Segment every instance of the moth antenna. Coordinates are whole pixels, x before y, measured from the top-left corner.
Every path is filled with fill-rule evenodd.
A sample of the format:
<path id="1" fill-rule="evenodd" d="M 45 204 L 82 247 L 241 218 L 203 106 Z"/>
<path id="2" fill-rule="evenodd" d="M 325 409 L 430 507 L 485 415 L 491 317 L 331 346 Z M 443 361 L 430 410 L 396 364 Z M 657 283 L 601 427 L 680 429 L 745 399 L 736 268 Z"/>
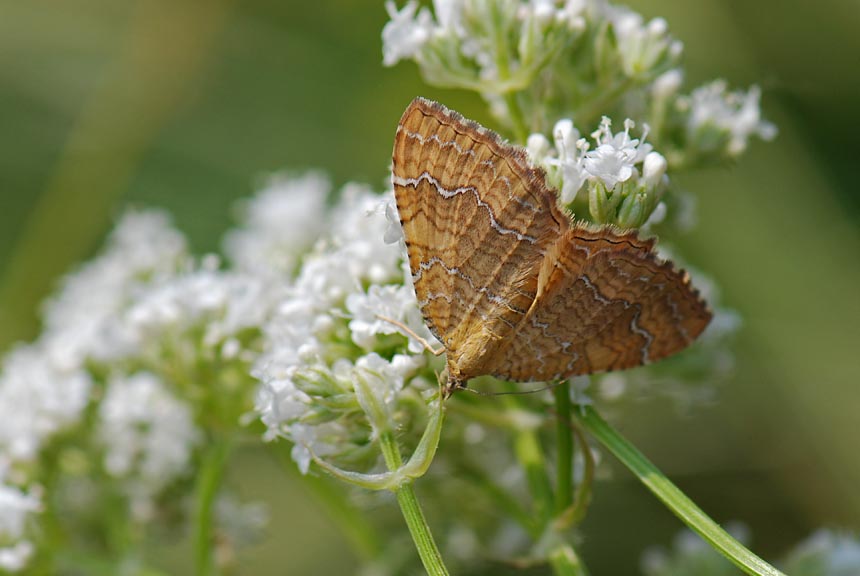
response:
<path id="1" fill-rule="evenodd" d="M 441 356 L 445 351 L 444 345 L 438 349 L 434 349 L 427 340 L 420 336 L 413 330 L 400 321 L 379 314 L 375 314 L 376 317 L 397 327 L 407 335 L 410 336 L 420 343 L 424 348 L 435 356 Z"/>
<path id="2" fill-rule="evenodd" d="M 481 396 L 493 396 L 516 395 L 524 395 L 537 393 L 553 389 L 566 381 L 564 380 L 559 380 L 544 387 L 536 389 L 517 391 L 487 392 L 465 387 L 460 388 L 461 390 L 468 391 Z"/>

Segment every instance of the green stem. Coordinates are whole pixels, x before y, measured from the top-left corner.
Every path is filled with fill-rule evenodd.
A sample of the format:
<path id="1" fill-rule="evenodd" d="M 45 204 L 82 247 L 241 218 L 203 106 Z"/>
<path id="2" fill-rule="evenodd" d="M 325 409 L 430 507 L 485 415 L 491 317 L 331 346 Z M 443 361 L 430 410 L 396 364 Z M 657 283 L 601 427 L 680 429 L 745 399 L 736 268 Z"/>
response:
<path id="1" fill-rule="evenodd" d="M 516 457 L 526 474 L 526 479 L 531 497 L 534 503 L 534 511 L 540 525 L 545 525 L 552 519 L 554 508 L 554 500 L 551 482 L 547 472 L 546 462 L 537 432 L 532 429 L 521 429 L 514 432 L 514 452 Z M 507 401 L 514 405 L 513 400 Z"/>
<path id="2" fill-rule="evenodd" d="M 231 451 L 232 446 L 230 442 L 224 439 L 216 437 L 211 440 L 204 454 L 203 459 L 195 488 L 195 514 L 193 539 L 195 572 L 196 576 L 208 576 L 215 573 L 213 550 L 214 544 L 214 504 L 222 482 L 225 465 Z"/>
<path id="3" fill-rule="evenodd" d="M 421 560 L 428 575 L 433 576 L 448 576 L 448 572 L 425 518 L 413 488 L 413 484 L 410 480 L 404 482 L 394 489 L 398 502 Z M 388 469 L 394 471 L 402 467 L 403 463 L 394 435 L 390 430 L 383 430 L 380 434 L 380 446 Z"/>
<path id="4" fill-rule="evenodd" d="M 556 421 L 557 453 L 556 513 L 561 514 L 573 503 L 573 480 L 572 476 L 573 464 L 573 434 L 571 429 L 570 418 L 571 403 L 570 396 L 570 383 L 566 381 L 553 388 L 555 398 L 557 417 Z"/>
<path id="5" fill-rule="evenodd" d="M 584 518 L 591 500 L 591 487 L 593 483 L 595 466 L 594 458 L 590 447 L 583 431 L 578 426 L 572 427 L 582 451 L 584 464 L 583 476 L 577 488 L 572 507 L 572 514 L 569 519 L 574 524 L 578 523 Z"/>
<path id="6" fill-rule="evenodd" d="M 449 574 L 427 524 L 413 488 L 412 482 L 409 481 L 400 486 L 395 492 L 402 512 L 425 569 L 429 576 L 445 576 Z"/>
<path id="7" fill-rule="evenodd" d="M 497 8 L 492 15 L 490 24 L 492 27 L 496 50 L 495 59 L 500 83 L 504 83 L 511 78 L 510 51 L 511 50 L 508 33 L 504 26 L 506 19 Z M 508 90 L 501 94 L 507 108 L 514 136 L 519 144 L 524 145 L 528 136 L 528 131 L 521 107 L 514 91 Z"/>
<path id="8" fill-rule="evenodd" d="M 785 576 L 783 574 L 742 545 L 710 518 L 671 482 L 642 454 L 613 428 L 590 406 L 581 405 L 577 417 L 584 427 L 638 477 L 645 486 L 691 529 L 697 533 L 708 543 L 746 573 L 755 576 Z"/>
<path id="9" fill-rule="evenodd" d="M 573 547 L 568 544 L 562 544 L 551 551 L 549 555 L 549 562 L 556 576 L 587 576 L 588 572 L 578 557 Z"/>
<path id="10" fill-rule="evenodd" d="M 511 122 L 513 134 L 517 143 L 524 146 L 529 135 L 528 130 L 521 106 L 515 93 L 511 92 L 507 92 L 503 94 L 503 99 L 509 114 L 509 118 Z"/>

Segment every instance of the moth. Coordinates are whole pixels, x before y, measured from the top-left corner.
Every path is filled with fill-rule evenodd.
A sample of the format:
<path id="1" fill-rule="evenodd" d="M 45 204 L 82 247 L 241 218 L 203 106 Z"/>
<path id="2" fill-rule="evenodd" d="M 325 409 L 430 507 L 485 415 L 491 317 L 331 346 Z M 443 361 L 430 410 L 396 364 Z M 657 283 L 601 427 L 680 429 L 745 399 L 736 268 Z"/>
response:
<path id="1" fill-rule="evenodd" d="M 531 165 L 523 148 L 507 144 L 496 133 L 435 102 L 418 97 L 405 109 L 396 131 L 392 162 L 392 181 L 418 303 L 429 329 L 445 348 L 448 377 L 446 395 L 462 387 L 470 379 L 484 374 L 515 382 L 560 380 L 579 375 L 630 368 L 652 362 L 683 350 L 701 334 L 713 316 L 686 274 L 654 254 L 654 240 L 638 238 L 637 232 L 573 222 L 558 206 L 558 193 L 548 186 L 543 171 Z"/>

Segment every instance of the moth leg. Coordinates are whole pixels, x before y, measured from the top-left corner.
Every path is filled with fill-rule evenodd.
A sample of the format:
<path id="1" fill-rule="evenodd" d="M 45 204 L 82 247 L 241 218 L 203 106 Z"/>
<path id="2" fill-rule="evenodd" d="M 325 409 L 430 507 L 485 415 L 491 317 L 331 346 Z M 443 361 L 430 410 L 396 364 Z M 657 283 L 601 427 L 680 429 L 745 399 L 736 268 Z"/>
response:
<path id="1" fill-rule="evenodd" d="M 446 351 L 443 345 L 439 349 L 434 349 L 427 340 L 420 336 L 407 326 L 399 321 L 382 315 L 376 314 L 376 317 L 397 327 L 407 335 L 414 339 L 424 346 L 425 350 L 430 352 L 435 356 L 440 356 Z"/>

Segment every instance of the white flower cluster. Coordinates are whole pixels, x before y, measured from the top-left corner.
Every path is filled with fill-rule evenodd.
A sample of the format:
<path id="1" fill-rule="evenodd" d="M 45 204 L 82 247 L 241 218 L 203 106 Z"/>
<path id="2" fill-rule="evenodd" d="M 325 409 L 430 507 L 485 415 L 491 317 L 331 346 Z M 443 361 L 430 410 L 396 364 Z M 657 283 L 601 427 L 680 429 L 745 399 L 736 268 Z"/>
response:
<path id="1" fill-rule="evenodd" d="M 187 471 L 193 447 L 200 441 L 199 433 L 195 427 L 190 407 L 173 395 L 164 383 L 154 374 L 143 372 L 127 377 L 112 378 L 99 408 L 99 436 L 105 448 L 105 467 L 108 473 L 119 478 L 129 478 L 129 482 L 124 486 L 129 495 L 134 516 L 142 520 L 152 516 L 151 502 L 154 495 L 171 481 Z"/>
<path id="2" fill-rule="evenodd" d="M 260 329 L 281 293 L 281 283 L 255 274 L 220 270 L 217 257 L 205 257 L 198 263 L 188 254 L 184 237 L 171 226 L 165 213 L 154 211 L 130 211 L 120 220 L 100 254 L 67 278 L 45 309 L 45 330 L 37 341 L 16 347 L 4 357 L 0 379 L 0 458 L 25 471 L 21 486 L 37 480 L 25 477 L 39 468 L 31 465 L 61 432 L 77 434 L 82 444 L 94 439 L 104 447 L 105 461 L 92 463 L 121 480 L 138 519 L 146 518 L 152 499 L 168 484 L 188 471 L 199 435 L 190 399 L 204 394 L 219 395 L 234 412 L 223 417 L 238 426 L 238 416 L 251 407 L 254 382 L 247 372 L 259 342 Z M 217 361 L 216 381 L 200 381 L 200 365 Z M 92 418 L 83 418 L 90 404 L 98 402 Z M 304 190 L 313 187 L 310 179 Z"/>
<path id="3" fill-rule="evenodd" d="M 793 576 L 852 576 L 860 573 L 860 539 L 854 534 L 825 529 L 820 529 L 793 548 L 777 566 L 786 574 Z M 729 576 L 737 573 L 736 568 L 694 533 L 686 530 L 677 534 L 672 550 L 654 547 L 646 551 L 642 558 L 642 571 L 647 576 L 697 576 L 704 573 Z M 750 540 L 748 531 L 742 524 L 730 523 L 728 531 L 742 542 Z"/>
<path id="4" fill-rule="evenodd" d="M 36 457 L 43 444 L 58 432 L 76 423 L 88 402 L 92 381 L 88 373 L 79 366 L 64 366 L 57 363 L 51 351 L 42 342 L 26 346 L 19 346 L 6 356 L 0 378 L 0 456 L 15 462 L 32 460 Z"/>
<path id="5" fill-rule="evenodd" d="M 678 61 L 683 51 L 682 43 L 669 35 L 667 21 L 662 18 L 655 18 L 646 22 L 642 15 L 624 6 L 618 6 L 607 3 L 597 3 L 596 5 L 613 28 L 617 44 L 617 52 L 623 69 L 628 77 L 633 78 L 648 74 L 660 65 L 662 61 L 668 57 L 671 61 Z"/>
<path id="6" fill-rule="evenodd" d="M 278 283 L 255 275 L 220 270 L 217 257 L 206 257 L 199 268 L 184 271 L 165 281 L 148 285 L 117 319 L 133 344 L 135 357 L 149 356 L 155 363 L 168 346 L 172 354 L 181 356 L 191 362 L 196 355 L 214 354 L 229 359 L 237 356 L 243 348 L 239 339 L 244 330 L 257 330 L 268 316 L 281 288 Z"/>
<path id="7" fill-rule="evenodd" d="M 666 159 L 646 141 L 648 126 L 644 127 L 641 138 L 632 138 L 629 131 L 636 126 L 631 119 L 625 120 L 623 132 L 612 133 L 610 120 L 604 116 L 598 129 L 591 134 L 595 146 L 581 136 L 571 120 L 565 119 L 557 122 L 553 131 L 554 148 L 542 134 L 533 134 L 528 138 L 527 150 L 532 161 L 545 169 L 548 180 L 560 189 L 562 203 L 572 205 L 582 189 L 588 188 L 587 206 L 592 217 L 597 223 L 615 223 L 627 228 L 638 227 L 645 223 L 656 207 L 668 184 Z"/>
<path id="8" fill-rule="evenodd" d="M 389 0 L 385 5 L 391 19 L 383 29 L 383 61 L 386 66 L 391 66 L 404 59 L 414 58 L 421 64 L 423 73 L 435 84 L 473 88 L 483 86 L 485 91 L 498 93 L 527 85 L 542 65 L 562 46 L 569 35 L 581 32 L 586 24 L 583 15 L 587 3 L 582 0 L 535 0 L 528 2 L 513 0 L 490 2 L 482 0 L 433 0 L 435 17 L 425 8 L 419 9 L 417 0 L 411 0 L 399 11 L 393 0 Z"/>
<path id="9" fill-rule="evenodd" d="M 662 151 L 670 167 L 715 164 L 741 155 L 752 136 L 768 141 L 776 135 L 775 126 L 761 118 L 759 88 L 730 92 L 722 80 L 707 84 L 686 95 L 680 93 L 684 72 L 678 67 L 684 46 L 672 37 L 663 18 L 645 19 L 640 13 L 604 0 L 435 0 L 434 15 L 411 0 L 399 11 L 391 0 L 386 5 L 391 19 L 383 30 L 384 63 L 390 66 L 403 59 L 414 59 L 429 84 L 470 89 L 481 94 L 489 104 L 491 112 L 521 140 L 529 133 L 547 133 L 558 118 L 573 117 L 582 125 L 594 125 L 602 115 L 635 118 L 639 124 L 652 126 L 652 143 Z M 603 172 L 609 180 L 625 174 L 614 169 L 617 162 L 629 164 L 627 157 L 603 155 L 598 160 L 608 162 Z M 574 147 L 578 134 L 567 151 L 571 163 L 580 155 Z M 575 179 L 566 189 L 566 198 L 576 192 Z"/>
<path id="10" fill-rule="evenodd" d="M 312 246 L 321 232 L 325 221 L 326 201 L 332 187 L 327 177 L 317 172 L 309 172 L 303 175 L 278 174 L 269 179 L 264 188 L 252 199 L 242 204 L 241 226 L 227 233 L 224 243 L 224 250 L 234 268 L 259 275 L 266 275 L 274 271 L 289 275 L 294 273 L 302 255 Z"/>
<path id="11" fill-rule="evenodd" d="M 641 566 L 644 576 L 697 576 L 704 573 L 729 576 L 737 573 L 734 566 L 713 548 L 702 540 L 701 537 L 689 530 L 685 530 L 676 534 L 671 551 L 661 547 L 654 547 L 646 550 L 642 557 Z M 745 525 L 733 521 L 726 526 L 727 531 L 742 543 L 749 540 L 749 532 Z"/>
<path id="12" fill-rule="evenodd" d="M 267 437 L 284 436 L 294 442 L 293 456 L 302 471 L 307 472 L 312 452 L 318 456 L 360 459 L 373 437 L 357 382 L 361 380 L 381 404 L 394 412 L 400 390 L 425 364 L 422 346 L 409 342 L 396 325 L 379 317 L 383 316 L 404 324 L 417 333 L 430 338 L 417 307 L 413 290 L 405 284 L 401 246 L 384 243 L 387 224 L 383 200 L 366 188 L 348 184 L 331 216 L 329 232 L 315 251 L 308 255 L 270 322 L 265 327 L 267 352 L 259 359 L 254 374 L 262 381 L 255 406 L 267 428 Z"/>
<path id="13" fill-rule="evenodd" d="M 4 359 L 0 387 L 0 445 L 5 455 L 16 462 L 36 458 L 44 443 L 56 433 L 77 423 L 88 403 L 93 380 L 87 363 L 109 361 L 133 353 L 137 343 L 127 325 L 118 320 L 147 284 L 170 277 L 187 257 L 184 238 L 169 226 L 167 217 L 161 212 L 129 212 L 117 226 L 108 241 L 108 247 L 100 256 L 67 278 L 59 293 L 46 305 L 45 330 L 37 342 L 17 347 Z"/>
<path id="14" fill-rule="evenodd" d="M 124 325 L 116 317 L 131 304 L 145 286 L 172 277 L 177 270 L 187 265 L 189 258 L 184 237 L 170 225 L 169 217 L 163 211 L 128 211 L 117 225 L 107 241 L 106 247 L 100 255 L 66 278 L 58 294 L 47 303 L 44 316 L 45 328 L 43 337 L 51 353 L 70 366 L 80 366 L 88 359 L 107 361 L 134 353 L 134 341 Z"/>
<path id="15" fill-rule="evenodd" d="M 855 534 L 824 529 L 817 531 L 794 549 L 784 563 L 784 572 L 793 576 L 848 576 L 860 573 L 860 538 Z"/>
<path id="16" fill-rule="evenodd" d="M 777 134 L 776 126 L 762 119 L 759 105 L 761 93 L 757 86 L 753 86 L 747 91 L 728 91 L 726 81 L 718 80 L 694 90 L 689 96 L 680 98 L 677 104 L 680 111 L 688 114 L 687 127 L 689 138 L 696 143 L 696 148 L 703 149 L 716 146 L 723 148 L 729 157 L 737 157 L 746 150 L 750 137 L 755 136 L 767 141 L 772 140 Z"/>
<path id="17" fill-rule="evenodd" d="M 9 481 L 8 463 L 0 458 L 0 572 L 17 572 L 23 569 L 34 552 L 34 545 L 25 538 L 25 528 L 29 517 L 42 509 L 41 499 L 37 491 L 33 490 L 28 492 L 23 490 Z"/>

